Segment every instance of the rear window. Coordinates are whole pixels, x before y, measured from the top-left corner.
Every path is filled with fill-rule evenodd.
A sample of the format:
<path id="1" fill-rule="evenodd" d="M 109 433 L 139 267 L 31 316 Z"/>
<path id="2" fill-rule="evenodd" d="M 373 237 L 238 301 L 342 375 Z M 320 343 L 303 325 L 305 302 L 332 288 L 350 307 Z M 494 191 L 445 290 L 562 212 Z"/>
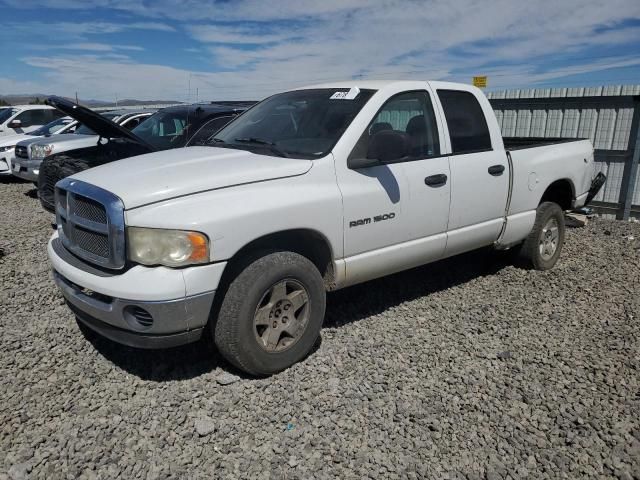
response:
<path id="1" fill-rule="evenodd" d="M 483 111 L 475 96 L 470 92 L 451 90 L 438 90 L 438 96 L 442 105 L 447 123 L 452 146 L 452 153 L 458 154 L 492 150 L 489 131 Z"/>

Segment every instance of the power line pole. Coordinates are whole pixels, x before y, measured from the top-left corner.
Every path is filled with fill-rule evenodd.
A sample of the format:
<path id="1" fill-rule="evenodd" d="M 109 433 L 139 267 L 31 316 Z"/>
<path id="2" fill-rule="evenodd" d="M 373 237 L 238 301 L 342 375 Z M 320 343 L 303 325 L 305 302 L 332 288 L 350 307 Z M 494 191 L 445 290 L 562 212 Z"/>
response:
<path id="1" fill-rule="evenodd" d="M 76 104 L 77 105 L 79 104 L 78 99 L 78 94 L 76 90 L 75 94 Z"/>

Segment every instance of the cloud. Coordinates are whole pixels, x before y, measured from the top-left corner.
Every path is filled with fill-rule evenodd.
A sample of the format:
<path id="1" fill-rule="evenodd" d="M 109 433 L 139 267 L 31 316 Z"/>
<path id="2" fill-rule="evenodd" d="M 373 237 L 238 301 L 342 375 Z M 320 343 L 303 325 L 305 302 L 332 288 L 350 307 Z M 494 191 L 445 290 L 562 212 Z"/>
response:
<path id="1" fill-rule="evenodd" d="M 144 47 L 133 45 L 124 45 L 100 43 L 71 43 L 69 44 L 62 44 L 58 45 L 54 44 L 49 44 L 33 45 L 32 48 L 36 50 L 75 50 L 82 51 L 105 52 L 113 52 L 117 50 L 132 51 L 144 51 Z"/>
<path id="2" fill-rule="evenodd" d="M 186 99 L 188 82 L 208 98 L 258 98 L 278 90 L 311 83 L 352 78 L 381 78 L 448 79 L 468 82 L 473 74 L 489 74 L 491 87 L 524 86 L 595 72 L 637 67 L 640 44 L 640 3 L 636 0 L 543 0 L 524 2 L 494 0 L 490 3 L 473 0 L 378 0 L 306 0 L 271 2 L 252 0 L 217 1 L 199 0 L 108 0 L 33 0 L 29 2 L 4 0 L 18 8 L 43 7 L 87 11 L 104 6 L 124 12 L 135 23 L 89 22 L 40 23 L 40 28 L 61 43 L 60 49 L 92 52 L 96 55 L 77 57 L 69 55 L 23 55 L 23 63 L 40 70 L 48 85 L 61 91 L 87 89 L 93 97 L 116 92 L 121 96 Z M 192 70 L 175 66 L 189 64 L 167 56 L 165 65 L 157 65 L 137 53 L 135 62 L 123 54 L 146 48 L 146 53 L 154 51 L 155 45 L 118 45 L 96 37 L 128 31 L 154 30 L 167 32 L 171 39 L 191 41 L 179 48 L 192 63 Z M 26 32 L 38 31 L 38 25 L 22 25 Z"/>

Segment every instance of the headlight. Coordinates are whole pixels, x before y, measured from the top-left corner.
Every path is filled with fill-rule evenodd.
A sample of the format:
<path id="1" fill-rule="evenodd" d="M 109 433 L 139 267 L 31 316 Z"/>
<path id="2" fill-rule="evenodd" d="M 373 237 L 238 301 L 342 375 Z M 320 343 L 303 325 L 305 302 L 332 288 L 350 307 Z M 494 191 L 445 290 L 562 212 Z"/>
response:
<path id="1" fill-rule="evenodd" d="M 131 261 L 146 265 L 162 265 L 170 267 L 179 267 L 194 264 L 207 263 L 209 259 L 209 242 L 207 236 L 202 233 L 189 231 L 145 228 L 139 227 L 127 227 L 128 256 Z"/>
<path id="2" fill-rule="evenodd" d="M 31 146 L 31 158 L 35 160 L 43 159 L 49 155 L 50 155 L 54 148 L 54 145 L 50 144 L 40 145 L 36 144 Z"/>
<path id="3" fill-rule="evenodd" d="M 14 146 L 3 146 L 5 147 L 0 147 L 0 152 L 7 152 L 12 150 L 16 147 Z"/>

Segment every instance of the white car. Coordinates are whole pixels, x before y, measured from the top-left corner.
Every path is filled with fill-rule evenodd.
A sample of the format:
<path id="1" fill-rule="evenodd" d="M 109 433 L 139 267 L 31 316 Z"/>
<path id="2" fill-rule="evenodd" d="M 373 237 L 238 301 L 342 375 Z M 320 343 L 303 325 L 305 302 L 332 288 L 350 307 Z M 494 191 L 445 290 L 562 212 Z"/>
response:
<path id="1" fill-rule="evenodd" d="M 66 132 L 54 137 L 48 137 L 35 140 L 24 140 L 17 143 L 15 149 L 15 158 L 11 163 L 13 174 L 37 183 L 40 165 L 46 156 L 95 146 L 102 138 L 84 124 L 79 126 L 73 133 Z M 128 129 L 132 129 L 145 119 L 154 113 L 153 109 L 149 111 L 113 111 L 102 113 L 101 116 L 116 123 Z M 103 143 L 109 139 L 102 139 Z"/>
<path id="2" fill-rule="evenodd" d="M 63 113 L 47 105 L 17 105 L 0 110 L 0 138 L 5 136 L 26 133 L 28 133 L 59 118 L 65 116 Z"/>
<path id="3" fill-rule="evenodd" d="M 12 169 L 12 165 L 15 165 L 15 147 L 18 142 L 27 141 L 35 141 L 41 137 L 48 137 L 61 134 L 74 132 L 79 123 L 70 117 L 62 117 L 29 133 L 17 134 L 8 136 L 0 137 L 0 176 L 14 174 L 20 177 L 28 180 L 35 181 L 32 177 L 21 177 L 19 168 Z"/>
<path id="4" fill-rule="evenodd" d="M 269 97 L 233 120 L 210 139 L 209 144 L 148 154 L 95 167 L 58 182 L 56 194 L 57 231 L 49 242 L 48 253 L 56 282 L 80 322 L 114 341 L 147 349 L 190 343 L 207 334 L 230 363 L 251 374 L 264 375 L 280 371 L 305 357 L 318 339 L 324 316 L 327 292 L 483 247 L 515 248 L 532 269 L 551 269 L 560 257 L 565 235 L 564 211 L 588 204 L 605 181 L 602 175 L 595 176 L 593 148 L 589 140 L 504 139 L 489 101 L 477 87 L 453 83 L 417 81 L 349 82 L 303 88 Z"/>

